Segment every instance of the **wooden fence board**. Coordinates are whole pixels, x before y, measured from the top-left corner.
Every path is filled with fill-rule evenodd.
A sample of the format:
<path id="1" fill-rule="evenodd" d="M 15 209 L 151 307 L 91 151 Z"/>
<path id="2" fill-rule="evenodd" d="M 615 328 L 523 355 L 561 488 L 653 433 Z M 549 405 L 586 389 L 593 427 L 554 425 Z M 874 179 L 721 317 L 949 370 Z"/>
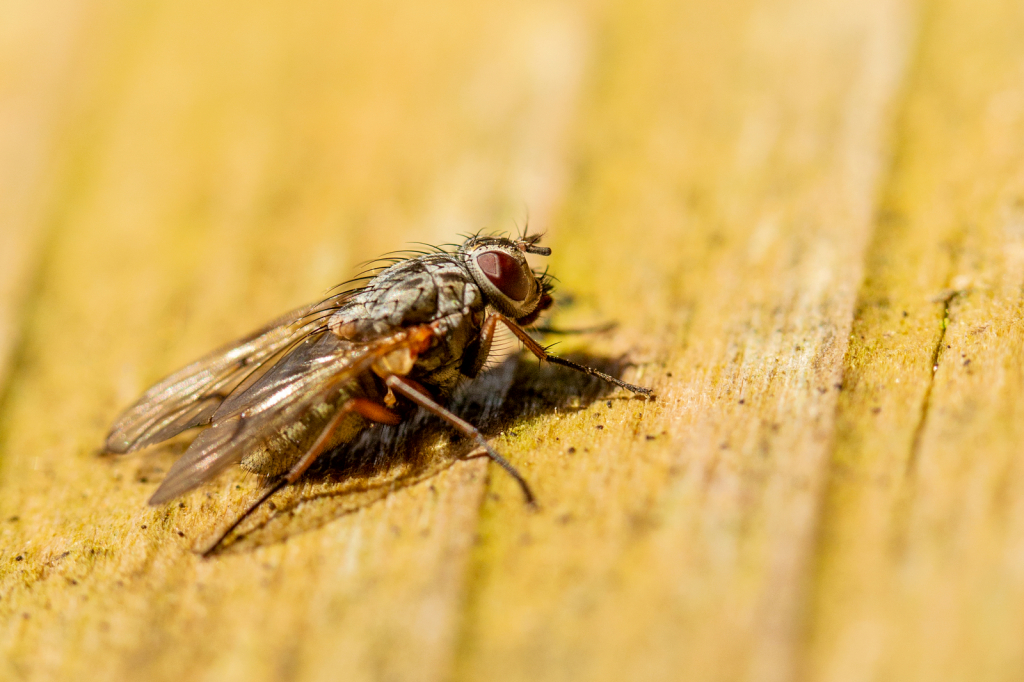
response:
<path id="1" fill-rule="evenodd" d="M 648 332 L 641 342 L 656 362 L 637 374 L 660 391 L 656 405 L 621 399 L 577 414 L 537 420 L 517 438 L 535 449 L 528 470 L 547 509 L 537 516 L 504 502 L 511 489 L 499 480 L 502 502 L 486 505 L 461 659 L 463 679 L 793 679 L 823 475 L 827 468 L 836 402 L 864 251 L 871 233 L 876 184 L 886 165 L 888 118 L 908 50 L 905 8 L 898 3 L 745 3 L 680 5 L 668 2 L 621 6 L 606 24 L 609 63 L 585 106 L 594 112 L 582 134 L 581 178 L 566 201 L 566 228 L 559 268 L 616 316 Z M 605 285 L 622 276 L 628 289 Z"/>
<path id="2" fill-rule="evenodd" d="M 22 315 L 34 288 L 33 280 L 53 218 L 47 211 L 47 200 L 58 181 L 61 154 L 58 150 L 66 112 L 70 103 L 67 95 L 70 67 L 80 41 L 81 17 L 72 7 L 65 12 L 55 12 L 56 2 L 29 2 L 11 1 L 0 6 L 0 160 L 0 266 L 0 389 L 4 385 L 11 356 L 16 350 L 20 336 Z"/>
<path id="3" fill-rule="evenodd" d="M 1024 12 L 1009 0 L 775 0 L 516 3 L 242 3 L 14 2 L 0 8 L 0 677 L 5 679 L 416 680 L 1017 680 L 1024 674 L 1021 469 L 1024 239 Z M 554 319 L 561 327 L 618 320 L 614 333 L 564 339 L 558 350 L 658 390 L 648 403 L 569 372 L 512 357 L 455 400 L 536 487 L 540 509 L 525 508 L 514 483 L 429 419 L 358 445 L 356 454 L 389 453 L 381 465 L 337 463 L 285 491 L 244 526 L 240 541 L 208 561 L 189 551 L 243 509 L 256 483 L 237 471 L 165 508 L 144 503 L 187 439 L 118 459 L 97 454 L 110 420 L 154 379 L 353 274 L 359 262 L 416 240 L 442 242 L 479 227 L 513 228 L 527 217 L 555 250 L 549 261 L 566 301 Z"/>
<path id="4" fill-rule="evenodd" d="M 833 464 L 822 523 L 808 663 L 809 679 L 844 680 L 1010 680 L 1024 675 L 1024 657 L 1018 636 L 1024 604 L 1018 557 L 1022 544 L 1020 521 L 1021 387 L 1021 245 L 1024 127 L 1024 13 L 1014 3 L 932 3 L 923 22 L 899 124 L 896 161 L 886 189 L 849 352 Z"/>
<path id="5" fill-rule="evenodd" d="M 573 7 L 510 4 L 500 9 L 460 5 L 345 8 L 328 3 L 274 3 L 94 5 L 87 12 L 91 32 L 104 38 L 89 43 L 81 77 L 93 80 L 83 96 L 75 172 L 52 201 L 62 213 L 24 329 L 24 355 L 14 372 L 3 421 L 1 604 L 3 676 L 36 679 L 324 679 L 344 671 L 347 679 L 440 679 L 450 667 L 467 557 L 484 483 L 482 460 L 453 464 L 443 456 L 439 473 L 403 492 L 347 496 L 345 508 L 314 500 L 298 510 L 291 540 L 204 563 L 188 549 L 242 506 L 246 481 L 238 475 L 168 508 L 148 509 L 145 500 L 181 445 L 114 460 L 97 457 L 105 429 L 118 411 L 160 375 L 355 273 L 357 262 L 406 245 L 407 240 L 447 241 L 458 231 L 508 225 L 529 205 L 540 220 L 559 193 L 560 150 L 586 54 L 584 15 Z M 498 399 L 512 375 L 505 371 L 484 386 Z M 321 479 L 305 490 L 314 498 L 333 486 Z"/>

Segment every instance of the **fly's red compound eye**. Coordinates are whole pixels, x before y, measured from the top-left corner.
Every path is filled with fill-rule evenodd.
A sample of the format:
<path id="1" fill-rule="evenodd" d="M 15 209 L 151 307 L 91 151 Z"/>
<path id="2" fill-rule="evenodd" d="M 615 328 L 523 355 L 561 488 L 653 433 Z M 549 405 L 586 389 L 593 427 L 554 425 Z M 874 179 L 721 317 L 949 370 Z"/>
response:
<path id="1" fill-rule="evenodd" d="M 475 258 L 479 266 L 489 280 L 508 298 L 517 302 L 525 300 L 531 291 L 531 282 L 517 261 L 511 256 L 501 251 L 493 250 L 484 252 Z"/>

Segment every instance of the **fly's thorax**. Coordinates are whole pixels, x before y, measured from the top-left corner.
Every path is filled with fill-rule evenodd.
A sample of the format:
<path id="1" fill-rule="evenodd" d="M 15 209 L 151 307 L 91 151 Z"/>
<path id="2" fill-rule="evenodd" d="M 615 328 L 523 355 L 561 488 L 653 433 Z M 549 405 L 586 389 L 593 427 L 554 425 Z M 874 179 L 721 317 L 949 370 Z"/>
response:
<path id="1" fill-rule="evenodd" d="M 378 377 L 392 374 L 407 375 L 443 395 L 449 394 L 466 376 L 462 371 L 467 351 L 477 346 L 486 312 L 491 309 L 528 324 L 550 304 L 549 288 L 544 277 L 533 272 L 526 260 L 527 252 L 546 256 L 550 251 L 536 245 L 536 236 L 513 240 L 501 237 L 472 237 L 455 252 L 423 255 L 388 267 L 355 293 L 332 316 L 328 325 L 336 337 L 358 343 L 368 343 L 410 327 L 429 324 L 436 332 L 430 348 L 414 353 L 395 351 L 377 361 L 373 368 Z"/>
<path id="2" fill-rule="evenodd" d="M 422 384 L 433 389 L 436 395 L 449 396 L 461 382 L 467 378 L 462 372 L 465 357 L 470 348 L 475 347 L 479 339 L 486 309 L 479 307 L 464 310 L 441 319 L 434 324 L 438 331 L 433 344 L 418 356 L 410 376 Z"/>
<path id="3" fill-rule="evenodd" d="M 339 337 L 356 341 L 366 341 L 390 334 L 404 327 L 432 323 L 465 310 L 483 309 L 484 303 L 481 291 L 462 261 L 454 256 L 443 254 L 403 262 L 386 269 L 359 291 L 339 310 L 332 315 L 328 327 Z"/>
<path id="4" fill-rule="evenodd" d="M 380 273 L 333 315 L 328 326 L 337 337 L 357 342 L 367 342 L 394 334 L 406 328 L 429 324 L 434 331 L 430 346 L 413 352 L 403 348 L 396 349 L 376 362 L 372 370 L 379 376 L 394 374 L 409 376 L 443 394 L 451 391 L 462 377 L 454 369 L 461 366 L 465 349 L 478 338 L 486 309 L 485 297 L 461 258 L 446 254 L 436 254 L 396 264 Z"/>

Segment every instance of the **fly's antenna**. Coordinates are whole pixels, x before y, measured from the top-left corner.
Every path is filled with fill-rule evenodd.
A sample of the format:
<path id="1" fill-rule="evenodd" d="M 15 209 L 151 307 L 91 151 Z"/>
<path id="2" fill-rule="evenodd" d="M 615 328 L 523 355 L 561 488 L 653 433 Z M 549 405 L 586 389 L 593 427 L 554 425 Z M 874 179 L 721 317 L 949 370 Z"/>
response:
<path id="1" fill-rule="evenodd" d="M 543 247 L 536 245 L 541 241 L 543 234 L 539 233 L 532 235 L 525 235 L 520 239 L 516 241 L 516 246 L 525 253 L 529 253 L 544 256 L 551 256 L 551 249 L 547 247 Z"/>

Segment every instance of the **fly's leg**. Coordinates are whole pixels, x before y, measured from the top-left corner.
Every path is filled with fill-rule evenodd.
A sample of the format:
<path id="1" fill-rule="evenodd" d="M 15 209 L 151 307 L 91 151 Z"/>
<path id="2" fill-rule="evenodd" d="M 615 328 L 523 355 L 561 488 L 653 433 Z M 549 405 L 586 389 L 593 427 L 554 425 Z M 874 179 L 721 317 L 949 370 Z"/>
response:
<path id="1" fill-rule="evenodd" d="M 592 368 L 552 355 L 523 329 L 511 319 L 500 313 L 492 313 L 486 318 L 482 327 L 480 348 L 488 347 L 498 322 L 503 323 L 523 343 L 525 347 L 539 359 L 558 365 L 564 366 L 601 379 L 615 385 L 646 397 L 653 397 L 653 389 L 628 383 Z M 479 364 L 482 368 L 484 358 L 477 358 L 475 364 Z"/>
<path id="2" fill-rule="evenodd" d="M 387 386 L 429 412 L 442 419 L 466 436 L 473 439 L 486 452 L 488 457 L 514 478 L 521 488 L 528 504 L 535 505 L 535 498 L 528 484 L 515 467 L 499 454 L 488 444 L 479 430 L 432 399 L 417 383 L 399 375 L 389 375 L 385 380 Z"/>
<path id="3" fill-rule="evenodd" d="M 295 483 L 326 449 L 335 432 L 348 413 L 355 412 L 372 421 L 396 426 L 401 420 L 399 416 L 385 407 L 365 398 L 354 398 L 349 400 L 338 410 L 310 448 L 285 476 L 285 480 L 289 483 Z"/>
<path id="4" fill-rule="evenodd" d="M 532 327 L 531 329 L 537 333 L 553 335 L 599 334 L 608 332 L 618 327 L 615 321 L 589 327 L 568 329 L 546 326 Z"/>
<path id="5" fill-rule="evenodd" d="M 213 539 L 195 547 L 193 551 L 204 557 L 208 557 L 218 548 L 227 536 L 233 531 L 256 509 L 275 493 L 287 484 L 287 480 L 283 477 L 281 477 L 263 491 L 259 497 L 253 502 L 228 526 L 217 534 Z"/>
<path id="6" fill-rule="evenodd" d="M 400 423 L 400 417 L 383 406 L 365 398 L 354 398 L 347 401 L 341 406 L 322 430 L 317 439 L 290 470 L 265 490 L 254 502 L 211 542 L 195 550 L 203 556 L 209 556 L 222 542 L 234 530 L 257 508 L 270 497 L 284 486 L 298 480 L 325 450 L 335 432 L 348 414 L 355 412 L 371 421 L 393 425 Z"/>

